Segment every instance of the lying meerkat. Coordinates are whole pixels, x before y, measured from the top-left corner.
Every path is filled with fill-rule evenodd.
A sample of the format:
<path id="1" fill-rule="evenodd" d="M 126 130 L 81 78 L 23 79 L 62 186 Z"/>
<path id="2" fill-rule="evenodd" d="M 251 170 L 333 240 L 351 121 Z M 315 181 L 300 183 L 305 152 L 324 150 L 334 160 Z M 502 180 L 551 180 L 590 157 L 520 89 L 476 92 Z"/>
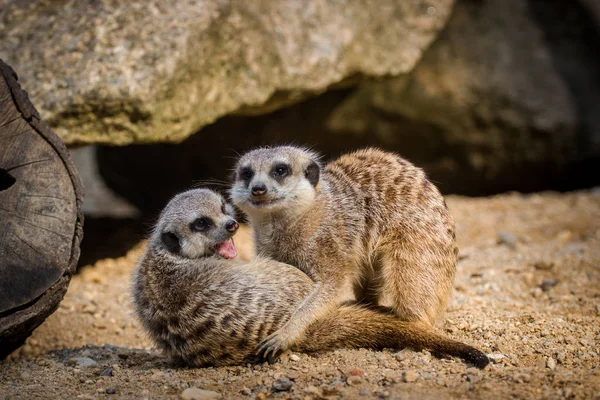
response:
<path id="1" fill-rule="evenodd" d="M 458 254 L 453 220 L 439 191 L 427 178 L 422 170 L 395 154 L 375 149 L 366 149 L 347 154 L 322 167 L 316 154 L 308 150 L 291 146 L 256 149 L 242 156 L 236 164 L 234 181 L 230 193 L 233 203 L 246 214 L 254 232 L 258 254 L 298 267 L 315 281 L 315 285 L 286 324 L 260 344 L 259 355 L 276 354 L 296 343 L 308 326 L 337 305 L 345 292 L 353 290 L 358 301 L 376 305 L 383 304 L 391 307 L 401 320 L 416 322 L 431 326 L 443 315 L 454 280 Z"/>
<path id="2" fill-rule="evenodd" d="M 314 282 L 297 268 L 272 260 L 258 257 L 248 262 L 238 260 L 232 238 L 239 226 L 233 218 L 233 210 L 221 196 L 207 189 L 194 189 L 175 196 L 163 210 L 133 277 L 133 296 L 136 314 L 154 342 L 176 362 L 197 366 L 223 366 L 256 361 L 255 349 L 260 342 L 283 326 L 313 288 Z M 482 368 L 489 362 L 482 352 L 468 345 L 446 338 L 416 324 L 401 321 L 394 315 L 355 304 L 333 306 L 307 327 L 301 340 L 292 347 L 299 352 L 312 352 L 340 348 L 405 348 L 428 349 L 435 353 L 459 357 Z"/>

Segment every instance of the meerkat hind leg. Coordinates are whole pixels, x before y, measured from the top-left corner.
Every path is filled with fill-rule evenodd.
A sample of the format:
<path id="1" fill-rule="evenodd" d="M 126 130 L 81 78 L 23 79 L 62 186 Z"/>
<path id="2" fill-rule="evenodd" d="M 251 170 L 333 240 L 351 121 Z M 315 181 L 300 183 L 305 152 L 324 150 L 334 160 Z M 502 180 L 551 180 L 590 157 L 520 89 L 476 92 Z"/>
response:
<path id="1" fill-rule="evenodd" d="M 418 321 L 433 326 L 441 317 L 444 313 L 448 296 L 451 289 L 455 269 L 450 260 L 446 260 L 437 253 L 419 244 L 393 238 L 380 247 L 381 279 L 381 294 L 382 304 L 391 307 L 399 318 L 406 321 Z M 439 274 L 445 275 L 441 278 Z"/>

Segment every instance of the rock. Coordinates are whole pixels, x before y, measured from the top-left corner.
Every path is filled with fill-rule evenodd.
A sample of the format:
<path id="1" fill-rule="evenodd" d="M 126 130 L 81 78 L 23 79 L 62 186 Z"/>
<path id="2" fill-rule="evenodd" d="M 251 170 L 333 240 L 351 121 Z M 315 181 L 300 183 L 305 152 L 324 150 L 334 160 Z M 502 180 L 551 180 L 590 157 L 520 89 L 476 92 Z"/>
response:
<path id="1" fill-rule="evenodd" d="M 426 380 L 430 380 L 433 379 L 433 375 L 431 373 L 427 372 L 421 372 L 421 376 Z M 467 378 L 472 375 L 469 374 Z"/>
<path id="2" fill-rule="evenodd" d="M 193 1 L 175 0 L 167 4 L 159 0 L 122 3 L 85 0 L 71 7 L 51 2 L 37 9 L 26 2 L 12 2 L 1 8 L 0 21 L 10 21 L 0 29 L 1 56 L 14 61 L 16 67 L 28 74 L 24 78 L 34 100 L 43 106 L 42 115 L 67 143 L 99 143 L 122 144 L 181 140 L 222 116 L 233 113 L 255 114 L 293 103 L 349 78 L 393 76 L 410 71 L 445 24 L 454 4 L 453 0 L 417 0 L 409 2 L 383 0 L 369 6 L 351 1 L 310 0 L 299 2 L 204 0 Z M 74 24 L 55 24 L 61 21 L 78 21 Z"/>
<path id="3" fill-rule="evenodd" d="M 291 354 L 289 357 L 290 360 L 296 362 L 300 361 L 300 357 L 299 356 L 295 354 Z"/>
<path id="4" fill-rule="evenodd" d="M 517 237 L 513 234 L 508 232 L 500 231 L 498 233 L 497 243 L 500 244 L 505 245 L 512 249 L 516 248 L 517 241 Z"/>
<path id="5" fill-rule="evenodd" d="M 285 377 L 278 379 L 273 383 L 272 390 L 276 392 L 282 392 L 291 390 L 293 383 L 289 378 Z"/>
<path id="6" fill-rule="evenodd" d="M 252 395 L 252 391 L 251 389 L 247 387 L 243 387 L 240 391 L 241 394 L 247 396 L 248 396 Z"/>
<path id="7" fill-rule="evenodd" d="M 544 278 L 540 285 L 540 288 L 545 292 L 549 291 L 550 289 L 558 284 L 558 282 L 556 279 L 552 278 Z"/>
<path id="8" fill-rule="evenodd" d="M 493 353 L 491 354 L 487 354 L 487 357 L 493 361 L 497 363 L 498 362 L 506 357 L 504 354 L 498 353 Z"/>
<path id="9" fill-rule="evenodd" d="M 539 261 L 533 264 L 533 265 L 536 270 L 550 270 L 554 267 L 554 263 L 550 261 L 551 262 L 545 261 Z"/>
<path id="10" fill-rule="evenodd" d="M 407 383 L 415 382 L 418 378 L 419 376 L 417 372 L 413 371 L 405 371 L 402 375 L 402 380 Z"/>
<path id="11" fill-rule="evenodd" d="M 435 181 L 442 182 L 441 189 L 471 195 L 512 190 L 577 187 L 572 176 L 584 176 L 589 169 L 588 162 L 597 168 L 600 164 L 600 77 L 600 60 L 597 55 L 599 21 L 592 20 L 580 0 L 566 2 L 561 0 L 537 1 L 508 0 L 504 1 L 458 1 L 447 26 L 411 73 L 386 82 L 364 83 L 331 112 L 327 125 L 339 139 L 375 137 L 386 147 L 399 149 L 411 160 L 424 167 Z M 590 176 L 587 180 L 591 186 L 599 182 Z"/>
<path id="12" fill-rule="evenodd" d="M 583 243 L 572 243 L 562 248 L 558 253 L 558 255 L 565 255 L 570 254 L 581 255 L 585 250 L 585 244 Z"/>
<path id="13" fill-rule="evenodd" d="M 116 394 L 117 392 L 117 388 L 115 387 L 111 388 L 107 388 L 106 391 L 107 394 Z"/>
<path id="14" fill-rule="evenodd" d="M 526 373 L 518 373 L 514 375 L 513 378 L 516 382 L 520 382 L 529 383 L 531 380 L 531 375 L 530 375 Z"/>
<path id="15" fill-rule="evenodd" d="M 550 369 L 553 370 L 555 369 L 557 364 L 556 365 L 556 360 L 553 359 L 555 358 L 549 357 L 548 358 L 546 362 L 546 366 Z"/>
<path id="16" fill-rule="evenodd" d="M 217 392 L 204 390 L 194 387 L 191 387 L 184 390 L 181 394 L 181 398 L 184 400 L 210 400 L 218 398 L 222 396 Z"/>
<path id="17" fill-rule="evenodd" d="M 96 361 L 88 357 L 75 357 L 68 360 L 67 364 L 70 365 L 74 366 L 75 365 L 80 368 L 85 368 L 94 366 L 98 365 Z"/>
<path id="18" fill-rule="evenodd" d="M 0 60 L 0 205 L 0 339 L 0 360 L 22 344 L 35 328 L 41 324 L 58 306 L 67 290 L 71 276 L 75 271 L 79 256 L 83 217 L 81 210 L 83 198 L 83 187 L 64 144 L 40 118 L 35 108 L 19 85 L 15 72 Z"/>
<path id="19" fill-rule="evenodd" d="M 359 384 L 363 383 L 363 378 L 360 376 L 351 376 L 347 378 L 347 381 L 348 385 L 353 386 L 359 385 Z"/>
<path id="20" fill-rule="evenodd" d="M 534 298 L 540 298 L 542 296 L 543 292 L 541 288 L 539 287 L 537 287 L 533 289 L 531 293 Z"/>
<path id="21" fill-rule="evenodd" d="M 101 376 L 113 376 L 113 367 L 109 367 L 102 371 L 100 375 Z"/>
<path id="22" fill-rule="evenodd" d="M 295 381 L 299 379 L 302 375 L 297 371 L 291 371 L 287 373 L 287 377 L 293 381 Z"/>

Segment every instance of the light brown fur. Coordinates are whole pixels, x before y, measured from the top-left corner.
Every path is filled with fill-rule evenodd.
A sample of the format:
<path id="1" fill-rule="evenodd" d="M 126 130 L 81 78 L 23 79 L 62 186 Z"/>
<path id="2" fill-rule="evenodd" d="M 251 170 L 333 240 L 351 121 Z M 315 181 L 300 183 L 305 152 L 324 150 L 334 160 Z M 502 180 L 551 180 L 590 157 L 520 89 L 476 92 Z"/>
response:
<path id="1" fill-rule="evenodd" d="M 214 252 L 215 244 L 228 240 L 235 232 L 224 228 L 232 219 L 231 210 L 219 195 L 206 189 L 195 189 L 176 196 L 163 211 L 134 275 L 133 295 L 136 313 L 153 340 L 175 361 L 194 366 L 214 366 L 238 364 L 256 360 L 255 349 L 260 342 L 282 327 L 314 286 L 314 282 L 297 268 L 272 260 L 259 257 L 247 262 L 236 259 L 226 260 Z M 437 353 L 460 357 L 482 368 L 488 361 L 484 354 L 469 346 L 440 336 L 416 323 L 403 322 L 396 316 L 377 307 L 373 309 L 356 304 L 346 304 L 333 307 L 310 325 L 304 333 L 304 339 L 292 347 L 299 351 L 312 352 L 344 347 L 395 348 L 425 348 Z M 191 230 L 192 225 L 198 218 L 208 218 L 214 223 L 211 229 L 200 232 Z"/>
<path id="2" fill-rule="evenodd" d="M 439 191 L 427 178 L 422 170 L 395 154 L 375 149 L 365 149 L 345 155 L 321 168 L 317 155 L 304 149 L 286 146 L 254 150 L 242 156 L 237 163 L 235 181 L 230 192 L 233 203 L 245 212 L 254 230 L 258 254 L 298 267 L 315 281 L 315 286 L 286 324 L 262 344 L 260 351 L 266 354 L 282 351 L 300 340 L 310 323 L 321 317 L 338 304 L 349 289 L 353 289 L 357 300 L 372 305 L 386 304 L 404 321 L 418 322 L 425 326 L 432 326 L 443 316 L 455 275 L 458 249 L 456 245 L 453 220 Z M 251 193 L 258 187 L 257 195 Z"/>

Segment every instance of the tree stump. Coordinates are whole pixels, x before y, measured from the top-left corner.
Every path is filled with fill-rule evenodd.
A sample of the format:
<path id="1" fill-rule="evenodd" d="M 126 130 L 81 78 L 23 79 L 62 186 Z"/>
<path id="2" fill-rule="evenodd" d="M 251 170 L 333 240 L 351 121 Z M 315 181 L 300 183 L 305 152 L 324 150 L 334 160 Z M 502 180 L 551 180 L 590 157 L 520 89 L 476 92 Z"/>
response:
<path id="1" fill-rule="evenodd" d="M 79 249 L 82 233 L 83 215 L 81 209 L 83 198 L 83 186 L 66 148 L 60 138 L 41 120 L 37 111 L 17 82 L 17 74 L 0 59 L 0 360 L 22 344 L 35 328 L 41 324 L 58 306 L 67 290 L 71 276 L 75 271 L 79 256 Z"/>

